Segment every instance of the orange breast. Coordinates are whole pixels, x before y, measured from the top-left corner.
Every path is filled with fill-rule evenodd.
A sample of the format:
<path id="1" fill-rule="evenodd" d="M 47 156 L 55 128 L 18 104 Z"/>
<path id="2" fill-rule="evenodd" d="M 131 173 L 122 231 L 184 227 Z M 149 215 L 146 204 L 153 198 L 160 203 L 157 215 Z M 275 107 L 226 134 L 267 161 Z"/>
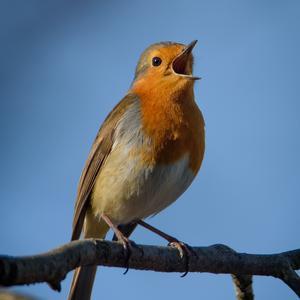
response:
<path id="1" fill-rule="evenodd" d="M 151 82 L 147 81 L 147 86 L 142 82 L 136 85 L 133 90 L 139 97 L 141 101 L 141 109 L 143 128 L 145 133 L 150 137 L 153 142 L 154 146 L 149 152 L 144 154 L 144 160 L 149 163 L 170 164 L 180 159 L 188 153 L 190 160 L 189 165 L 195 175 L 200 168 L 204 153 L 205 142 L 204 121 L 201 112 L 195 102 L 192 83 L 184 81 L 180 82 L 158 81 L 152 80 Z M 185 86 L 188 84 L 192 86 Z M 182 84 L 181 88 L 178 87 Z"/>

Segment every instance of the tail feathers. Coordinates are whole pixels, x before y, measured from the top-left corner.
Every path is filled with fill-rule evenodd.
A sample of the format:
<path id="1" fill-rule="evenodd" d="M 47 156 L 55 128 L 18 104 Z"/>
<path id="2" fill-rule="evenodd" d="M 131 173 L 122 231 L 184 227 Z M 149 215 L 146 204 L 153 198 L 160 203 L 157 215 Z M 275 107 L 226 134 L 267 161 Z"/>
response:
<path id="1" fill-rule="evenodd" d="M 75 270 L 71 287 L 69 294 L 68 300 L 90 300 L 93 284 L 96 272 L 97 266 L 89 265 L 91 266 L 86 266 L 80 267 Z M 108 225 L 102 220 L 96 219 L 92 213 L 90 209 L 88 209 L 85 216 L 83 232 L 84 234 L 84 238 L 105 238 L 106 233 L 109 229 Z"/>
<path id="2" fill-rule="evenodd" d="M 68 300 L 90 300 L 92 291 L 93 284 L 95 277 L 97 266 L 90 265 L 77 268 L 75 271 L 68 298 Z M 96 220 L 91 214 L 89 210 L 88 210 L 86 215 L 84 227 L 84 237 L 87 238 L 93 237 L 98 238 L 105 238 L 106 233 L 109 229 L 108 225 L 102 220 Z M 128 238 L 138 224 L 132 223 L 127 225 L 119 227 L 120 231 Z"/>
<path id="3" fill-rule="evenodd" d="M 69 295 L 68 300 L 89 300 L 91 296 L 92 289 L 95 276 L 96 272 L 97 266 L 82 266 L 84 267 L 77 268 L 75 271 L 70 291 Z"/>

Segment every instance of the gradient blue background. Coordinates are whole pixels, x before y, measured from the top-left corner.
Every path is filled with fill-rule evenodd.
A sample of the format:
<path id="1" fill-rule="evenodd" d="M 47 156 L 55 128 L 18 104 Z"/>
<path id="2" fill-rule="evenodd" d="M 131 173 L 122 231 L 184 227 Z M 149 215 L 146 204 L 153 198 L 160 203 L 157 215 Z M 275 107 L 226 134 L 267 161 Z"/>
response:
<path id="1" fill-rule="evenodd" d="M 78 180 L 92 142 L 100 125 L 109 111 L 125 94 L 131 82 L 138 57 L 145 47 L 154 42 L 168 40 L 187 43 L 194 39 L 200 40 L 195 50 L 195 74 L 204 78 L 195 87 L 197 101 L 203 112 L 206 122 L 207 143 L 205 159 L 200 173 L 190 189 L 173 205 L 149 221 L 154 225 L 193 245 L 210 245 L 216 243 L 224 243 L 239 251 L 257 253 L 274 253 L 299 247 L 300 143 L 300 84 L 299 80 L 300 60 L 300 4 L 299 0 L 277 1 L 103 1 L 26 1 L 2 0 L 0 10 L 0 153 L 0 253 L 15 255 L 36 254 L 69 242 L 74 202 Z M 229 275 L 189 274 L 184 280 L 176 274 L 131 271 L 124 277 L 121 269 L 103 268 L 98 273 L 94 289 L 94 299 L 194 299 L 234 299 L 234 290 Z M 294 299 L 298 298 L 282 283 L 274 278 L 254 277 L 255 299 Z M 14 289 L 45 299 L 66 299 L 72 274 L 62 283 L 62 293 L 54 293 L 45 283 Z M 139 228 L 132 237 L 137 243 L 154 244 L 166 244 L 161 239 Z"/>

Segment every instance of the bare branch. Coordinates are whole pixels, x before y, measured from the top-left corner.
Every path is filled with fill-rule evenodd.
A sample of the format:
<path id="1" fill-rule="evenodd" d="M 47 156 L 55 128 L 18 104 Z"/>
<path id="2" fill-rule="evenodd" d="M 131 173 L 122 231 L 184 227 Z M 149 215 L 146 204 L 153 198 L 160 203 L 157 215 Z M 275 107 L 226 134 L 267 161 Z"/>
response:
<path id="1" fill-rule="evenodd" d="M 22 257 L 0 256 L 0 285 L 6 286 L 27 284 L 39 282 L 47 282 L 54 290 L 60 290 L 60 283 L 65 277 L 68 272 L 80 266 L 93 264 L 114 267 L 125 267 L 127 261 L 120 243 L 94 239 L 88 239 L 86 240 L 74 241 L 56 249 L 40 255 Z M 262 255 L 239 253 L 224 245 L 218 244 L 207 247 L 193 247 L 193 252 L 196 254 L 191 256 L 189 262 L 190 272 L 208 272 L 218 274 L 234 274 L 238 278 L 243 278 L 238 275 L 259 275 L 272 276 L 280 279 L 284 282 L 300 297 L 300 279 L 295 270 L 300 269 L 300 249 L 276 254 L 266 255 Z M 133 249 L 129 264 L 130 268 L 141 270 L 149 270 L 163 272 L 185 272 L 186 263 L 178 254 L 177 250 L 170 247 L 164 247 L 140 245 Z"/>

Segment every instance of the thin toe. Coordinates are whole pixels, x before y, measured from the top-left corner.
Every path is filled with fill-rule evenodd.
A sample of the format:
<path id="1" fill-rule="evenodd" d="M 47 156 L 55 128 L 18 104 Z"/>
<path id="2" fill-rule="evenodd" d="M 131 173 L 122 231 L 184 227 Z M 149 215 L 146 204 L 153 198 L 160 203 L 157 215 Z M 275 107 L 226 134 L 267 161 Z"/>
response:
<path id="1" fill-rule="evenodd" d="M 191 247 L 187 244 L 179 241 L 172 241 L 174 242 L 170 242 L 169 245 L 170 247 L 175 248 L 179 251 L 179 256 L 180 254 L 181 259 L 185 259 L 185 271 L 181 276 L 181 277 L 185 277 L 188 273 L 190 268 L 190 257 L 195 254 L 195 253 Z"/>

